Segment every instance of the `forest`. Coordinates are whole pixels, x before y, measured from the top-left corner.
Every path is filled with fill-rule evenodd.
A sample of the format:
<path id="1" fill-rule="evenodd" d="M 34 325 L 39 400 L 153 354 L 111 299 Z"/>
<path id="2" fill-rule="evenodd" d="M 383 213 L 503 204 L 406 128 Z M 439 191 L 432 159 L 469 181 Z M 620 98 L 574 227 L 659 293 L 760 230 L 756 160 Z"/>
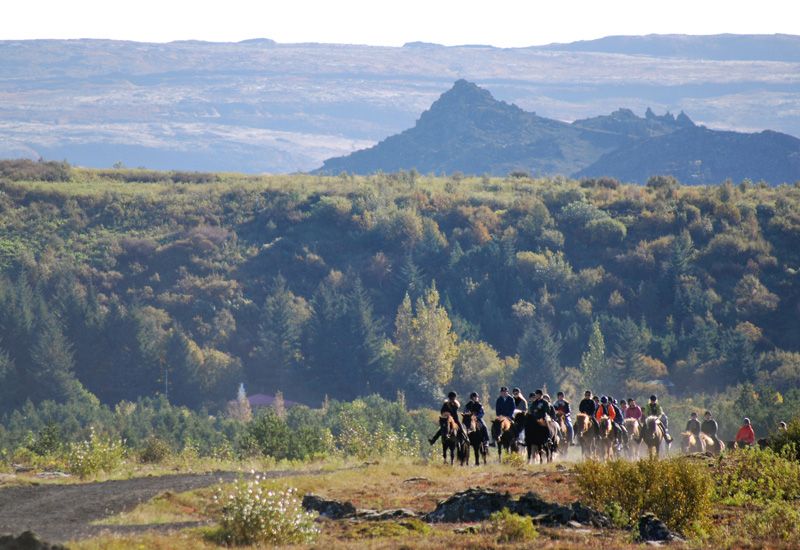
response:
<path id="1" fill-rule="evenodd" d="M 646 186 L 626 185 L 612 179 L 533 179 L 523 172 L 501 177 L 436 176 L 407 172 L 366 176 L 275 176 L 80 169 L 61 163 L 5 161 L 0 165 L 0 412 L 8 429 L 22 411 L 86 403 L 111 409 L 145 399 L 223 415 L 243 382 L 248 394 L 281 392 L 287 401 L 312 406 L 373 396 L 370 408 L 391 402 L 433 408 L 448 390 L 480 392 L 490 404 L 500 385 L 566 390 L 573 400 L 585 389 L 641 400 L 654 393 L 681 412 L 709 407 L 732 424 L 746 414 L 766 428 L 800 414 L 800 186 L 726 181 L 714 186 L 686 186 L 669 177 L 651 177 Z"/>

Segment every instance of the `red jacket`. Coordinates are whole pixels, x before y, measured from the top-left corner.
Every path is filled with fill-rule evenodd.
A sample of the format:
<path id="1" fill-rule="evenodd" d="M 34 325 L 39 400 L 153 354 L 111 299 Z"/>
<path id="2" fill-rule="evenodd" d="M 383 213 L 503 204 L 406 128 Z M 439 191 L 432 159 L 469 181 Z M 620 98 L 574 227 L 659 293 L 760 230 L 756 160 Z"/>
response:
<path id="1" fill-rule="evenodd" d="M 610 404 L 604 405 L 600 404 L 595 415 L 597 420 L 600 420 L 604 416 L 608 416 L 610 420 L 615 421 L 616 414 L 612 404 L 608 403 Z M 604 409 L 607 408 L 607 411 Z"/>
<path id="2" fill-rule="evenodd" d="M 625 412 L 625 418 L 633 418 L 637 420 L 641 419 L 642 415 L 642 409 L 637 405 L 629 407 Z"/>
<path id="3" fill-rule="evenodd" d="M 738 442 L 743 442 L 753 446 L 756 440 L 754 431 L 751 425 L 747 425 L 741 427 L 737 433 L 735 439 Z"/>

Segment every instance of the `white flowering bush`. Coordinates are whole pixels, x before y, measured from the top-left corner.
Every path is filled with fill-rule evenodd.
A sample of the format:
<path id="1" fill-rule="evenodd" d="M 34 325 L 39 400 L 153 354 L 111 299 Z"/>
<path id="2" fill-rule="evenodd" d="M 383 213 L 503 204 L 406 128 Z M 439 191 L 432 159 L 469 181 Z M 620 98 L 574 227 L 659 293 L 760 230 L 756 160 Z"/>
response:
<path id="1" fill-rule="evenodd" d="M 125 448 L 124 441 L 98 435 L 92 426 L 89 439 L 68 445 L 66 456 L 66 465 L 70 473 L 77 475 L 82 479 L 102 471 L 109 472 L 118 467 L 125 457 Z"/>
<path id="2" fill-rule="evenodd" d="M 216 493 L 214 499 L 222 508 L 220 520 L 221 536 L 227 544 L 245 544 L 264 543 L 276 545 L 314 542 L 320 530 L 314 522 L 317 514 L 305 511 L 295 489 L 277 490 L 270 488 L 269 484 L 259 474 L 252 480 L 240 480 L 227 490 L 221 489 Z"/>

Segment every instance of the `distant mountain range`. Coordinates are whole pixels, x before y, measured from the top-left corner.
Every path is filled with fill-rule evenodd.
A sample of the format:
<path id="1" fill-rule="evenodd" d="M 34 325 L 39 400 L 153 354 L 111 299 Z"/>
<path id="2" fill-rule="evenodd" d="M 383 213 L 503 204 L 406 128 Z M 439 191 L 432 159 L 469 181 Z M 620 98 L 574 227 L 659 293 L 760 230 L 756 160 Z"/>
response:
<path id="1" fill-rule="evenodd" d="M 417 42 L 398 47 L 329 44 L 281 44 L 265 38 L 233 43 L 183 41 L 163 44 L 104 40 L 56 40 L 0 41 L 0 158 L 17 157 L 64 159 L 78 165 L 108 167 L 119 161 L 128 166 L 168 169 L 259 172 L 313 171 L 326 159 L 362 149 L 414 125 L 419 114 L 460 78 L 487 88 L 498 99 L 553 120 L 574 121 L 610 112 L 622 105 L 641 115 L 649 105 L 657 113 L 686 111 L 698 123 L 713 128 L 749 132 L 768 129 L 800 136 L 800 37 L 784 35 L 728 35 L 706 36 L 654 35 L 603 38 L 599 40 L 523 48 L 499 48 L 477 45 L 448 47 Z M 585 154 L 576 150 L 555 164 L 560 167 L 578 166 L 573 160 Z M 607 149 L 589 144 L 594 154 Z M 541 128 L 543 120 L 529 122 Z"/>
<path id="2" fill-rule="evenodd" d="M 649 108 L 641 118 L 628 109 L 619 109 L 611 114 L 567 123 L 542 117 L 505 102 L 496 100 L 490 92 L 462 79 L 458 81 L 423 113 L 413 128 L 389 137 L 372 147 L 327 160 L 318 172 L 332 174 L 344 171 L 361 174 L 414 169 L 423 173 L 454 173 L 505 175 L 513 171 L 524 171 L 534 175 L 560 174 L 581 177 L 610 176 L 624 181 L 644 183 L 651 175 L 671 175 L 686 183 L 717 183 L 729 178 L 738 181 L 747 178 L 775 183 L 800 181 L 800 139 L 778 132 L 742 133 L 712 130 L 695 124 L 685 113 L 656 115 Z"/>

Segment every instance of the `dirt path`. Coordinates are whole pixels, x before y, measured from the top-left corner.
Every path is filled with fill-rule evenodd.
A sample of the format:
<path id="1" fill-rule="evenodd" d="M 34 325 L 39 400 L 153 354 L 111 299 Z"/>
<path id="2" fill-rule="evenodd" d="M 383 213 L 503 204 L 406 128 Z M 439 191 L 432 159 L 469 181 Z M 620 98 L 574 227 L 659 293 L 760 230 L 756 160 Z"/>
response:
<path id="1" fill-rule="evenodd" d="M 190 474 L 149 477 L 82 484 L 64 485 L 17 486 L 0 489 L 0 534 L 9 533 L 16 535 L 30 529 L 43 540 L 53 543 L 88 537 L 103 532 L 126 532 L 151 528 L 147 526 L 106 526 L 90 525 L 95 521 L 127 511 L 165 491 L 182 492 L 214 485 L 220 481 L 232 481 L 242 474 L 234 472 L 216 472 L 204 474 Z M 265 473 L 266 477 L 277 478 L 301 474 L 307 475 L 321 472 L 274 471 Z M 152 528 L 170 528 L 166 525 Z"/>

